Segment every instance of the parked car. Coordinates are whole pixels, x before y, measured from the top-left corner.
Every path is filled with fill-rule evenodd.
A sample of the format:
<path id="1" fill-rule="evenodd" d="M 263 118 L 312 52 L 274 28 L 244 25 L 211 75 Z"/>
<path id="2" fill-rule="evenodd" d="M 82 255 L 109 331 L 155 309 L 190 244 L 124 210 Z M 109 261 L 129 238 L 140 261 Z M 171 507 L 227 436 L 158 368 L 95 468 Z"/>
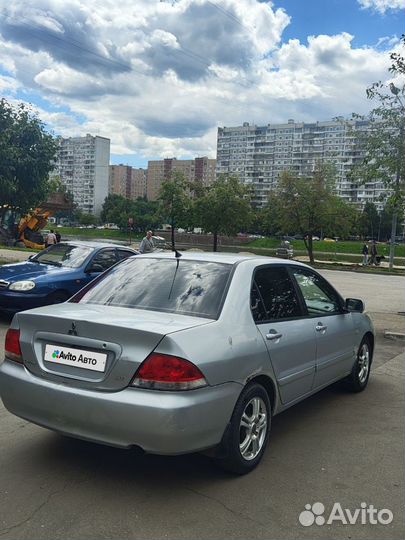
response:
<path id="1" fill-rule="evenodd" d="M 36 255 L 31 256 L 28 261 L 14 264 L 7 264 L 0 267 L 0 311 L 14 312 L 49 304 L 59 303 L 65 301 L 102 272 L 117 262 L 138 253 L 131 248 L 98 242 L 62 242 L 51 246 Z"/>
<path id="2" fill-rule="evenodd" d="M 282 241 L 280 246 L 276 250 L 276 256 L 280 258 L 287 259 L 292 259 L 294 255 L 293 247 L 292 246 L 288 240 L 283 240 L 285 241 Z"/>
<path id="3" fill-rule="evenodd" d="M 367 387 L 374 345 L 373 327 L 360 299 L 344 299 L 323 277 L 305 264 L 268 258 L 215 253 L 153 254 L 128 259 L 110 269 L 65 303 L 22 312 L 15 316 L 6 335 L 5 360 L 0 366 L 0 395 L 7 409 L 18 416 L 63 434 L 120 447 L 138 447 L 149 453 L 180 454 L 209 449 L 220 465 L 239 474 L 249 472 L 260 462 L 268 441 L 272 417 L 341 378 L 354 393 Z"/>

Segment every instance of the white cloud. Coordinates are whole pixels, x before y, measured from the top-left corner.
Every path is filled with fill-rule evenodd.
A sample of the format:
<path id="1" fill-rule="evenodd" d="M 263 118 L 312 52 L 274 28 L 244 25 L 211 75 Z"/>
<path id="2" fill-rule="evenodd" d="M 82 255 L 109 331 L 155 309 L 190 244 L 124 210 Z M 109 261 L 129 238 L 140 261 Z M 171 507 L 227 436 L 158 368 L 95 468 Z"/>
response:
<path id="1" fill-rule="evenodd" d="M 173 48 L 174 49 L 179 49 L 181 48 L 177 40 L 176 36 L 169 32 L 160 29 L 156 29 L 152 34 L 150 41 L 151 45 L 161 45 Z"/>
<path id="2" fill-rule="evenodd" d="M 36 0 L 34 8 L 28 8 L 25 0 L 14 0 L 0 23 L 0 64 L 7 73 L 0 80 L 0 87 L 7 96 L 23 89 L 48 101 L 53 112 L 40 110 L 41 117 L 59 134 L 67 136 L 89 133 L 110 137 L 114 154 L 138 154 L 146 159 L 151 156 L 178 157 L 205 155 L 215 157 L 217 125 L 239 125 L 245 121 L 264 124 L 284 121 L 289 118 L 308 121 L 327 119 L 339 115 L 366 111 L 370 106 L 364 91 L 373 81 L 388 79 L 389 51 L 400 46 L 398 42 L 383 38 L 384 51 L 371 47 L 355 48 L 350 34 L 311 36 L 306 43 L 293 39 L 281 44 L 283 32 L 290 20 L 288 14 L 272 7 L 272 3 L 255 0 L 180 0 L 176 3 L 145 0 L 123 0 L 118 4 L 112 0 Z"/>
<path id="3" fill-rule="evenodd" d="M 3 95 L 6 94 L 14 94 L 17 90 L 19 86 L 17 81 L 14 78 L 0 75 L 0 91 Z"/>
<path id="4" fill-rule="evenodd" d="M 396 35 L 392 35 L 394 36 L 386 36 L 380 37 L 375 45 L 375 48 L 392 48 L 400 43 L 400 38 Z"/>
<path id="5" fill-rule="evenodd" d="M 405 0 L 358 0 L 358 4 L 359 3 L 363 9 L 372 9 L 382 14 L 390 10 L 394 11 L 398 10 L 405 9 Z"/>

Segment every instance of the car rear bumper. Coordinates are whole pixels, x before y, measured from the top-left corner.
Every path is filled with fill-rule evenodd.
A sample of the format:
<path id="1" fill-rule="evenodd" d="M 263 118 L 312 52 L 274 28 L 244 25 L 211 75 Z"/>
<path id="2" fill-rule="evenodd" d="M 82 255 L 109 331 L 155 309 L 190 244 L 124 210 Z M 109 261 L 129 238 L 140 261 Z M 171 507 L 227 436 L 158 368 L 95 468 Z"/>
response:
<path id="1" fill-rule="evenodd" d="M 165 454 L 179 454 L 192 452 L 212 447 L 218 444 L 230 419 L 234 406 L 242 388 L 240 384 L 230 383 L 183 392 L 164 392 L 134 388 L 126 388 L 117 392 L 104 392 L 74 388 L 39 378 L 33 375 L 23 366 L 6 359 L 0 367 L 0 394 L 6 408 L 14 414 L 41 426 L 78 438 L 121 447 L 137 446 L 150 453 Z"/>

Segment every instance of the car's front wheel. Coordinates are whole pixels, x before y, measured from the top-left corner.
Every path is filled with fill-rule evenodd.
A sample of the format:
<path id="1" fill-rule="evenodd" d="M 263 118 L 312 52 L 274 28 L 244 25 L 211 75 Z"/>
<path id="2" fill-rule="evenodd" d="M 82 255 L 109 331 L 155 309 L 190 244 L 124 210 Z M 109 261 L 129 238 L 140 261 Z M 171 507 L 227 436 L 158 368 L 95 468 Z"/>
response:
<path id="1" fill-rule="evenodd" d="M 271 406 L 269 397 L 264 387 L 256 383 L 252 383 L 245 387 L 237 402 L 229 425 L 222 442 L 223 457 L 217 459 L 217 463 L 226 470 L 239 474 L 246 474 L 255 468 L 262 458 L 268 441 L 271 423 Z"/>
<path id="2" fill-rule="evenodd" d="M 372 356 L 372 347 L 369 339 L 366 336 L 361 343 L 358 350 L 356 362 L 355 362 L 351 373 L 345 380 L 347 388 L 354 392 L 360 392 L 364 390 L 368 383 L 370 372 Z"/>

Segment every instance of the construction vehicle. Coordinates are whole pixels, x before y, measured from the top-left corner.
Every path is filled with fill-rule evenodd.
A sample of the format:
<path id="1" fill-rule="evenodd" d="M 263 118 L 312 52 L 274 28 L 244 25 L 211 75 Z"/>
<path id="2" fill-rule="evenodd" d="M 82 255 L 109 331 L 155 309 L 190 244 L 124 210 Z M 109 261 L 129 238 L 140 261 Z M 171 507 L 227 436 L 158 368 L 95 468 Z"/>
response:
<path id="1" fill-rule="evenodd" d="M 55 212 L 72 210 L 72 203 L 63 192 L 58 192 L 53 194 L 43 203 L 39 206 L 20 218 L 17 225 L 16 220 L 15 213 L 10 211 L 3 214 L 3 219 L 0 225 L 0 242 L 10 246 L 15 246 L 24 248 L 39 249 L 45 249 L 45 240 L 41 232 L 48 224 L 48 220 Z"/>

